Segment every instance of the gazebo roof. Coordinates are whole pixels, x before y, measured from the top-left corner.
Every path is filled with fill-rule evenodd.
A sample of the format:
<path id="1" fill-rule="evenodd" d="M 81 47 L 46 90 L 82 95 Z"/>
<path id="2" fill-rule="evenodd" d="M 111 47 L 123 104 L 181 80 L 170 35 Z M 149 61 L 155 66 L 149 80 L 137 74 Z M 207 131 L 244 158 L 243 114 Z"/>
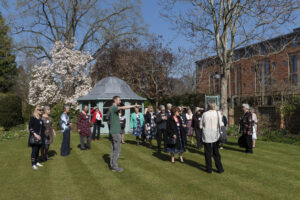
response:
<path id="1" fill-rule="evenodd" d="M 128 84 L 124 81 L 118 78 L 113 76 L 109 76 L 97 82 L 93 89 L 85 96 L 78 98 L 77 101 L 94 100 L 106 100 L 111 99 L 115 96 L 120 96 L 122 100 L 123 99 L 132 100 L 139 100 L 143 101 L 147 99 L 142 97 L 141 97 L 132 91 L 132 90 Z"/>

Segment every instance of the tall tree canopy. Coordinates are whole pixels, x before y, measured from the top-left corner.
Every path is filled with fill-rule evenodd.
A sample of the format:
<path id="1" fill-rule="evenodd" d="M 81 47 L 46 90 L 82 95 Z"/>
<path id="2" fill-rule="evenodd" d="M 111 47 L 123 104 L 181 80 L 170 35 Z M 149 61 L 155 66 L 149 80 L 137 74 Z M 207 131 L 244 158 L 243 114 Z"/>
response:
<path id="1" fill-rule="evenodd" d="M 9 32 L 10 30 L 9 26 L 5 23 L 5 21 L 0 12 L 0 92 L 6 92 L 10 91 L 14 83 L 14 78 L 16 74 L 17 69 L 16 66 L 15 57 L 12 53 L 12 40 L 9 36 Z"/>
<path id="2" fill-rule="evenodd" d="M 102 55 L 98 57 L 96 62 L 91 71 L 91 76 L 94 83 L 103 78 L 110 75 L 116 76 L 122 79 L 128 83 L 134 91 L 141 95 L 142 95 L 151 100 L 157 104 L 162 97 L 170 93 L 170 74 L 174 66 L 174 56 L 169 49 L 161 44 L 159 38 L 155 38 L 146 44 L 140 44 L 135 42 L 117 43 L 110 46 Z"/>
<path id="3" fill-rule="evenodd" d="M 22 39 L 18 44 L 17 49 L 23 51 L 27 54 L 35 55 L 37 58 L 46 57 L 50 59 L 51 55 L 49 54 L 50 50 L 56 41 L 60 41 L 69 43 L 73 43 L 75 37 L 78 44 L 77 50 L 90 50 L 94 58 L 102 52 L 103 48 L 113 41 L 118 40 L 123 40 L 130 36 L 139 34 L 144 31 L 143 23 L 139 14 L 140 6 L 140 0 L 111 0 L 107 1 L 97 0 L 15 0 L 10 1 L 3 0 L 4 4 L 8 10 L 11 21 L 13 33 L 17 34 Z"/>

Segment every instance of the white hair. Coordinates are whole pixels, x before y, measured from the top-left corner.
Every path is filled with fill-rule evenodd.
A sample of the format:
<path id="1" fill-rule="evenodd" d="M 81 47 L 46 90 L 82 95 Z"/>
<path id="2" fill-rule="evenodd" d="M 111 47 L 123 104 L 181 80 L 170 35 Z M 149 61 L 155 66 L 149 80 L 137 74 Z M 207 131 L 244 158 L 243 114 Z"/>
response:
<path id="1" fill-rule="evenodd" d="M 65 111 L 69 108 L 71 107 L 69 105 L 65 105 L 64 107 L 64 111 Z"/>
<path id="2" fill-rule="evenodd" d="M 248 109 L 249 111 L 250 108 L 249 104 L 242 104 L 242 107 Z"/>

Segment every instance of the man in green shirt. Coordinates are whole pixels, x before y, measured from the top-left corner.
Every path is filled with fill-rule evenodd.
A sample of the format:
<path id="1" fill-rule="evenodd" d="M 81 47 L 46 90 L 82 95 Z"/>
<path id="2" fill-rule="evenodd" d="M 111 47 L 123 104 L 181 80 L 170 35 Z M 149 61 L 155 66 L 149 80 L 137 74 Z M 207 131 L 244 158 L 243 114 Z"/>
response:
<path id="1" fill-rule="evenodd" d="M 119 107 L 121 100 L 119 96 L 114 96 L 113 99 L 113 104 L 110 109 L 109 113 L 110 123 L 110 127 L 109 132 L 112 146 L 111 150 L 110 163 L 111 170 L 115 172 L 121 172 L 124 170 L 123 169 L 118 167 L 118 160 L 121 150 L 121 126 L 119 117 L 118 112 L 120 110 L 130 109 L 136 107 L 140 107 L 140 105 L 125 106 Z"/>

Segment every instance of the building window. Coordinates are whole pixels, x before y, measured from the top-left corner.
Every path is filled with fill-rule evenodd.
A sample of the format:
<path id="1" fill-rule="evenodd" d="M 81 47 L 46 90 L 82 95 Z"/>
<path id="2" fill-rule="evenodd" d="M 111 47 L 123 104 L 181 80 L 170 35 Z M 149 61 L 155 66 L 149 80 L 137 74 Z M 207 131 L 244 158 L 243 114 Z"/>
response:
<path id="1" fill-rule="evenodd" d="M 270 65 L 269 61 L 266 61 L 265 64 L 265 76 L 269 76 L 270 74 Z"/>
<path id="2" fill-rule="evenodd" d="M 274 62 L 272 62 L 272 67 L 275 71 L 276 65 L 276 63 Z"/>
<path id="3" fill-rule="evenodd" d="M 251 72 L 254 72 L 254 66 L 251 66 Z"/>
<path id="4" fill-rule="evenodd" d="M 282 64 L 285 68 L 287 64 L 286 60 L 283 60 L 283 64 Z"/>
<path id="5" fill-rule="evenodd" d="M 254 88 L 254 84 L 255 83 L 251 82 L 251 87 Z"/>
<path id="6" fill-rule="evenodd" d="M 293 74 L 292 77 L 292 84 L 296 86 L 297 84 L 298 86 L 298 79 L 297 74 Z"/>
<path id="7" fill-rule="evenodd" d="M 245 73 L 245 69 L 243 67 L 242 69 L 242 73 L 244 74 Z"/>
<path id="8" fill-rule="evenodd" d="M 292 58 L 292 72 L 297 72 L 297 59 L 296 55 L 293 55 Z"/>
<path id="9" fill-rule="evenodd" d="M 246 88 L 246 83 L 244 83 L 243 86 L 243 88 Z"/>

